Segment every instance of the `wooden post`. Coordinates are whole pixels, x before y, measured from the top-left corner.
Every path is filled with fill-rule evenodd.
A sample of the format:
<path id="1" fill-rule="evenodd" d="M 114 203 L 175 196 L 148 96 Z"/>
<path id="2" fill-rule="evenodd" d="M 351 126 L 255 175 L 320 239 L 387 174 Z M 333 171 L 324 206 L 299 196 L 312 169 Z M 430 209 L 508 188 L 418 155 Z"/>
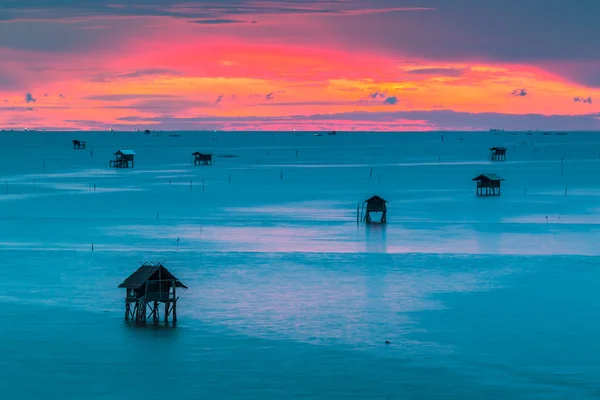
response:
<path id="1" fill-rule="evenodd" d="M 358 225 L 360 221 L 359 222 L 360 212 L 360 203 L 357 203 L 357 214 L 356 216 L 357 222 Z"/>
<path id="2" fill-rule="evenodd" d="M 564 159 L 562 157 L 561 159 L 561 176 L 563 173 L 563 163 Z"/>
<path id="3" fill-rule="evenodd" d="M 370 176 L 368 177 L 372 178 L 372 175 L 373 169 L 371 166 L 370 171 Z"/>
<path id="4" fill-rule="evenodd" d="M 172 309 L 173 319 L 172 317 L 174 324 L 177 320 L 176 305 L 177 301 L 176 292 L 176 282 L 177 281 L 173 280 L 173 298 Z"/>

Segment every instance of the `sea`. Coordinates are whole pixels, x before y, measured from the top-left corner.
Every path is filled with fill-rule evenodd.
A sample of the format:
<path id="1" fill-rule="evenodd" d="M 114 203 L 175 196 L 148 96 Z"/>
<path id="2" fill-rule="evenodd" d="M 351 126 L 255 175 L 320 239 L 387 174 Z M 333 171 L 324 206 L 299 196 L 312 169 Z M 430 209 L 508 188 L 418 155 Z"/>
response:
<path id="1" fill-rule="evenodd" d="M 334 136 L 324 132 L 28 132 L 0 132 L 0 399 L 96 400 L 167 399 L 579 399 L 600 399 L 600 134 L 592 132 L 338 132 Z M 189 288 L 178 292 L 178 323 L 139 326 L 125 320 L 125 291 L 117 286 L 145 261 L 159 261 Z M 375 194 L 388 201 L 387 224 L 364 224 L 363 202 Z M 491 172 L 503 177 L 501 196 L 477 197 L 474 176 Z M 109 163 L 118 149 L 136 151 L 134 169 L 110 169 Z M 214 153 L 214 165 L 193 166 L 192 152 Z M 490 162 L 489 149 L 494 146 L 507 147 L 507 161 Z M 86 141 L 86 150 L 73 150 L 72 140 Z"/>

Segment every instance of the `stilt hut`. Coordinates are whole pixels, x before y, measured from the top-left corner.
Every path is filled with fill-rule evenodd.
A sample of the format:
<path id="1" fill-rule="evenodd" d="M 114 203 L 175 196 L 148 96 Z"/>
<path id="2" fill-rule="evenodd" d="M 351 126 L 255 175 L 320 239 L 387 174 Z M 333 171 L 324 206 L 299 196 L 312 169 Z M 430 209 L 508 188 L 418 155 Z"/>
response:
<path id="1" fill-rule="evenodd" d="M 86 142 L 84 141 L 74 140 L 72 141 L 73 147 L 73 148 L 77 150 L 86 149 Z"/>
<path id="2" fill-rule="evenodd" d="M 212 165 L 213 161 L 213 155 L 211 154 L 206 154 L 198 152 L 196 152 L 191 155 L 194 156 L 194 164 L 195 166 L 202 165 Z"/>
<path id="3" fill-rule="evenodd" d="M 490 157 L 492 161 L 506 161 L 506 152 L 508 150 L 504 147 L 492 147 L 490 150 Z"/>
<path id="4" fill-rule="evenodd" d="M 501 196 L 501 182 L 505 180 L 505 179 L 495 174 L 487 173 L 473 178 L 473 181 L 477 181 L 477 191 L 476 189 L 477 196 Z"/>
<path id="5" fill-rule="evenodd" d="M 110 161 L 109 166 L 113 168 L 134 168 L 134 156 L 137 154 L 132 150 L 118 150 L 115 154 L 115 159 Z"/>
<path id="6" fill-rule="evenodd" d="M 163 262 L 154 261 L 141 263 L 140 267 L 131 275 L 117 287 L 126 289 L 125 308 L 125 320 L 131 319 L 139 323 L 145 323 L 148 318 L 152 318 L 154 322 L 160 322 L 159 305 L 164 303 L 164 321 L 167 322 L 171 314 L 173 323 L 177 321 L 177 303 L 178 299 L 176 289 L 179 288 L 187 289 L 187 287 L 165 268 Z"/>
<path id="7" fill-rule="evenodd" d="M 364 218 L 365 223 L 372 223 L 371 213 L 373 212 L 377 213 L 381 213 L 380 223 L 386 223 L 387 219 L 387 201 L 380 197 L 376 195 L 363 202 L 366 204 L 366 212 Z"/>

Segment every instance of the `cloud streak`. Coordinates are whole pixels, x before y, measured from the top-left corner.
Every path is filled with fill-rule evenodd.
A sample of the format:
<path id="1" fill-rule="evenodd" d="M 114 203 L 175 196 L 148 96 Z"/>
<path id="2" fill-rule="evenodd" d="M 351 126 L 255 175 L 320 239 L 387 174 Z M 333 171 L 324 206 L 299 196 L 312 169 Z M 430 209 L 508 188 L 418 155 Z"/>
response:
<path id="1" fill-rule="evenodd" d="M 592 104 L 593 102 L 591 97 L 584 98 L 580 97 L 575 97 L 574 100 L 575 103 L 581 103 L 588 104 Z"/>

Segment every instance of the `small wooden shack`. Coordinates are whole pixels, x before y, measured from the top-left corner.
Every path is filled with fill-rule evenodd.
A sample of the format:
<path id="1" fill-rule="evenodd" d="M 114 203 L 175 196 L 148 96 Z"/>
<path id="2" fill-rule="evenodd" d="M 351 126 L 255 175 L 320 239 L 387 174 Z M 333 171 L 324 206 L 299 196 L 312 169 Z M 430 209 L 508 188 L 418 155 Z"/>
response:
<path id="1" fill-rule="evenodd" d="M 77 150 L 86 149 L 86 142 L 84 141 L 74 140 L 72 141 L 73 147 L 73 148 Z"/>
<path id="2" fill-rule="evenodd" d="M 114 153 L 115 159 L 110 161 L 109 166 L 113 168 L 134 168 L 134 156 L 137 154 L 132 150 L 119 150 Z"/>
<path id="3" fill-rule="evenodd" d="M 193 153 L 192 156 L 194 156 L 194 164 L 195 166 L 202 165 L 212 165 L 213 161 L 213 154 L 208 154 L 197 152 Z"/>
<path id="4" fill-rule="evenodd" d="M 506 161 L 506 152 L 508 150 L 504 147 L 492 147 L 490 150 L 490 157 L 492 161 Z"/>
<path id="5" fill-rule="evenodd" d="M 377 213 L 381 213 L 380 223 L 387 223 L 387 201 L 380 197 L 376 195 L 364 201 L 364 204 L 366 204 L 366 212 L 364 218 L 365 223 L 372 223 L 371 213 L 373 212 Z"/>
<path id="6" fill-rule="evenodd" d="M 164 321 L 167 322 L 171 314 L 173 323 L 177 321 L 177 303 L 178 299 L 176 289 L 179 288 L 187 289 L 187 287 L 165 268 L 163 262 L 155 261 L 141 263 L 136 271 L 117 287 L 126 289 L 125 306 L 126 304 L 125 317 L 126 321 L 130 319 L 140 323 L 145 323 L 148 318 L 152 318 L 154 322 L 160 322 L 159 306 L 160 302 L 164 304 Z"/>
<path id="7" fill-rule="evenodd" d="M 477 181 L 477 196 L 501 196 L 501 182 L 505 180 L 505 179 L 495 174 L 487 173 L 473 178 L 473 181 Z"/>

